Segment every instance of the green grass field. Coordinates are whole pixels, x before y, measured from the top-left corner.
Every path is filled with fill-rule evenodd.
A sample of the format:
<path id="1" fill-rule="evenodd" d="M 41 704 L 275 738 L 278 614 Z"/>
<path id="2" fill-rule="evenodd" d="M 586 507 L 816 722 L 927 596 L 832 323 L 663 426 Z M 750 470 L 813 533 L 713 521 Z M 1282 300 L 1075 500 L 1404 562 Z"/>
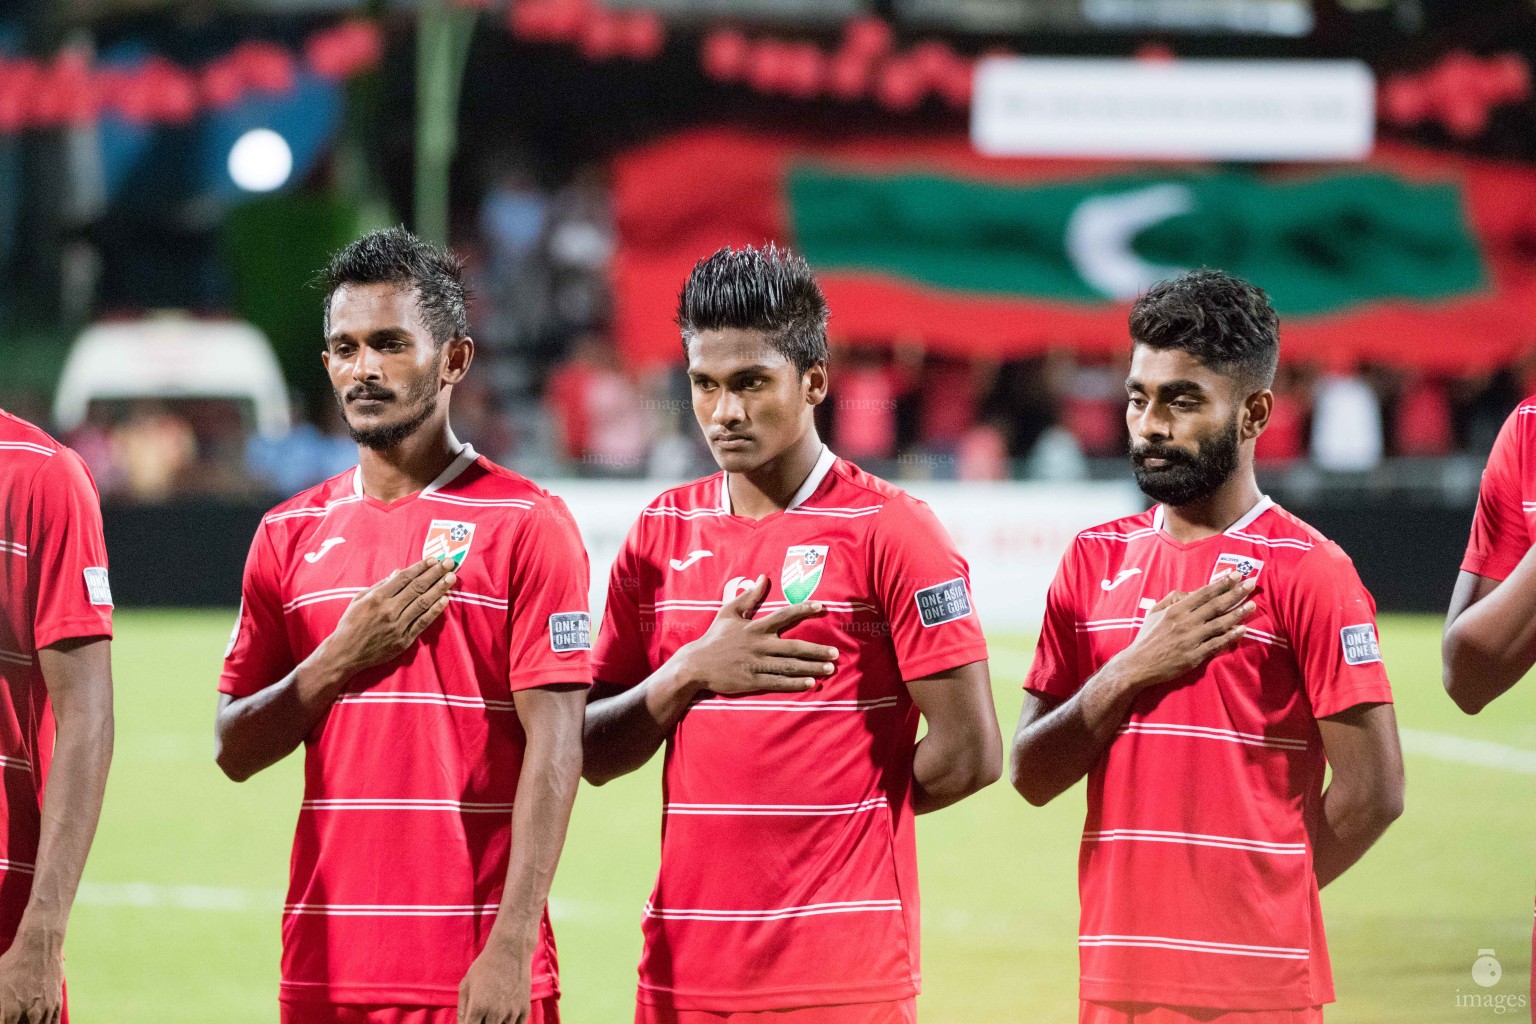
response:
<path id="1" fill-rule="evenodd" d="M 210 759 L 214 684 L 232 613 L 120 613 L 116 668 L 118 742 L 107 804 L 67 943 L 73 1018 L 86 1024 L 252 1024 L 275 1021 L 279 914 L 302 778 L 297 757 L 239 787 L 225 780 Z M 1457 1004 L 1458 993 L 1518 994 L 1526 988 L 1536 857 L 1536 715 L 1520 689 L 1474 720 L 1461 716 L 1439 688 L 1437 622 L 1399 616 L 1383 621 L 1383 637 L 1409 753 L 1408 812 L 1363 863 L 1324 893 L 1339 998 L 1330 1022 L 1436 1024 L 1515 1018 Z M 919 1005 L 926 1024 L 1069 1024 L 1076 1019 L 1076 861 L 1083 806 L 1081 786 L 1042 811 L 1029 807 L 1004 784 L 920 822 L 926 988 Z M 554 893 L 566 1019 L 574 1024 L 626 1024 L 632 1017 L 634 970 L 639 951 L 639 915 L 656 869 L 659 775 L 652 769 L 599 790 L 583 786 Z M 993 674 L 1006 735 L 1021 701 L 1017 686 L 1029 662 L 1032 638 L 1002 635 L 993 639 Z M 1495 949 L 1505 976 L 1495 989 L 1478 989 L 1469 974 L 1478 949 Z M 1446 742 L 1444 735 L 1491 742 L 1500 748 Z"/>

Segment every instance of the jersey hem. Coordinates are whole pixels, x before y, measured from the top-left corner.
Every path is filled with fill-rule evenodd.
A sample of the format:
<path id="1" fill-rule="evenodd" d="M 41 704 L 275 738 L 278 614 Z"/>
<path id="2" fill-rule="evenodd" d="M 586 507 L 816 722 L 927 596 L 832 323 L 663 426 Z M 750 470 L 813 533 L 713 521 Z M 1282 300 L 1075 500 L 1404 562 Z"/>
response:
<path id="1" fill-rule="evenodd" d="M 1355 687 L 1333 695 L 1325 705 L 1312 707 L 1315 720 L 1336 715 L 1361 704 L 1372 703 L 1394 703 L 1390 687 L 1376 683 L 1371 683 L 1366 685 Z"/>
<path id="2" fill-rule="evenodd" d="M 1506 566 L 1498 560 L 1492 559 L 1478 559 L 1469 557 L 1464 559 L 1459 567 L 1460 571 L 1502 582 L 1512 574 L 1519 561 L 1511 562 Z"/>
<path id="3" fill-rule="evenodd" d="M 714 992 L 692 991 L 654 987 L 640 982 L 637 995 L 639 1001 L 662 1009 L 695 1010 L 725 1013 L 795 1010 L 820 1006 L 890 1002 L 912 998 L 919 994 L 920 986 L 914 980 L 898 983 L 882 983 L 851 987 L 843 985 L 824 987 L 803 986 L 786 989 Z"/>
<path id="4" fill-rule="evenodd" d="M 911 662 L 898 665 L 904 681 L 915 680 L 963 666 L 974 662 L 987 660 L 988 656 L 985 642 L 968 641 L 961 645 L 930 654 Z"/>
<path id="5" fill-rule="evenodd" d="M 279 1000 L 285 1002 L 315 1004 L 359 1004 L 446 1007 L 458 1006 L 459 986 L 339 985 L 327 982 L 300 982 L 283 980 L 279 988 Z M 559 985 L 547 977 L 533 982 L 529 999 L 536 1001 L 560 996 Z"/>
<path id="6" fill-rule="evenodd" d="M 561 666 L 518 675 L 509 680 L 510 690 L 515 691 L 551 685 L 568 684 L 591 686 L 593 681 L 592 674 L 587 667 Z"/>
<path id="7" fill-rule="evenodd" d="M 1335 1002 L 1335 996 L 1331 986 L 1320 993 L 1313 993 L 1305 986 L 1239 989 L 1228 986 L 1214 986 L 1167 984 L 1151 985 L 1106 979 L 1083 978 L 1080 982 L 1079 997 L 1085 1001 L 1119 1003 L 1148 1003 L 1160 1005 L 1194 1007 L 1232 1011 L 1264 1011 L 1315 1007 Z"/>

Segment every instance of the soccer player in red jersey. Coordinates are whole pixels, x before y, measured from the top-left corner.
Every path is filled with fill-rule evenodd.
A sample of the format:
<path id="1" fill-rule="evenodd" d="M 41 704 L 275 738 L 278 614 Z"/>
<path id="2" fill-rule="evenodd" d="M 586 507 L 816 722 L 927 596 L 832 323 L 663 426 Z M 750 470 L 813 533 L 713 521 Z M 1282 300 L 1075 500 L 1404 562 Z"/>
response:
<path id="1" fill-rule="evenodd" d="M 551 1024 L 558 1020 L 555 950 L 545 905 L 580 775 L 582 714 L 590 678 L 587 555 L 562 501 L 457 442 L 448 424 L 449 398 L 472 363 L 459 267 L 447 253 L 396 229 L 369 234 L 335 255 L 327 271 L 325 365 L 359 452 L 359 466 L 281 503 L 262 520 L 246 564 L 241 607 L 219 685 L 218 763 L 237 782 L 305 746 L 305 780 L 282 930 L 281 1020 L 288 1024 Z"/>
<path id="2" fill-rule="evenodd" d="M 815 430 L 813 411 L 828 395 L 827 306 L 804 260 L 772 246 L 719 251 L 696 265 L 680 296 L 679 317 L 695 416 L 722 472 L 662 494 L 638 518 L 614 565 L 598 641 L 586 728 L 586 777 L 598 784 L 636 769 L 666 744 L 661 873 L 643 915 L 644 947 L 635 1020 L 641 1024 L 885 1024 L 913 1021 L 920 974 L 914 815 L 943 808 L 993 782 L 1001 773 L 1001 748 L 980 625 L 970 603 L 967 565 L 926 505 L 828 452 Z M 920 715 L 928 732 L 915 742 Z"/>
<path id="3" fill-rule="evenodd" d="M 1442 648 L 1444 687 L 1458 706 L 1468 714 L 1475 714 L 1520 681 L 1536 663 L 1536 558 L 1530 557 L 1536 532 L 1536 396 L 1523 401 L 1504 423 L 1485 466 L 1469 542 L 1449 607 Z M 1536 934 L 1533 930 L 1530 1004 L 1536 1007 Z"/>
<path id="4" fill-rule="evenodd" d="M 4 829 L 0 844 L 0 1021 L 67 1022 L 63 989 L 63 944 L 70 911 L 99 819 L 113 744 L 113 716 L 110 653 L 112 604 L 98 495 L 87 468 L 77 455 L 34 426 L 0 410 L 0 771 L 4 778 Z"/>
<path id="5" fill-rule="evenodd" d="M 1321 1006 L 1335 998 L 1317 892 L 1358 860 L 1402 810 L 1402 768 L 1390 691 L 1378 648 L 1373 603 L 1344 551 L 1260 493 L 1253 470 L 1254 443 L 1269 419 L 1279 348 L 1278 321 L 1263 291 L 1220 271 L 1198 271 L 1153 287 L 1132 309 L 1127 419 L 1135 480 L 1157 504 L 1147 512 L 1082 531 L 1065 555 L 1053 584 L 1012 752 L 1012 783 L 1032 804 L 1043 805 L 1087 775 L 1087 816 L 1080 857 L 1081 1024 L 1299 1024 L 1321 1021 Z"/>

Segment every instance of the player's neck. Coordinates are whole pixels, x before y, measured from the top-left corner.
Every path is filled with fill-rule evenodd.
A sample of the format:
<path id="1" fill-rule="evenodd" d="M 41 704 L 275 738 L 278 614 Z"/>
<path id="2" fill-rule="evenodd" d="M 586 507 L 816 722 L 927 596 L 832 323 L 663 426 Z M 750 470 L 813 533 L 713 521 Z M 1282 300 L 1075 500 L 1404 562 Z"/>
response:
<path id="1" fill-rule="evenodd" d="M 776 458 L 747 473 L 727 473 L 727 482 L 732 514 L 753 519 L 759 519 L 785 509 L 814 469 L 824 446 L 813 428 L 799 441 Z"/>
<path id="2" fill-rule="evenodd" d="M 1164 506 L 1164 528 L 1171 537 L 1183 544 L 1221 534 L 1249 512 L 1264 497 L 1250 468 L 1244 467 L 1223 485 L 1205 499 L 1178 506 Z"/>
<path id="3" fill-rule="evenodd" d="M 445 418 L 441 424 L 428 423 L 397 445 L 383 450 L 359 447 L 359 469 L 363 494 L 369 497 L 388 503 L 423 490 L 446 470 L 462 447 Z"/>

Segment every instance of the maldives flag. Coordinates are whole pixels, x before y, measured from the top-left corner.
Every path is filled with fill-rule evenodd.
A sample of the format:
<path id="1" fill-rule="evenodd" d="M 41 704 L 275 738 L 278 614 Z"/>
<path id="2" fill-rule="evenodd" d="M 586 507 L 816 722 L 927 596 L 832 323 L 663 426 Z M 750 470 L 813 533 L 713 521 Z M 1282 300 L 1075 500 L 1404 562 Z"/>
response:
<path id="1" fill-rule="evenodd" d="M 694 261 L 726 244 L 786 243 L 808 257 L 830 300 L 833 338 L 870 344 L 920 340 L 930 351 L 1010 357 L 1064 345 L 1086 351 L 1125 352 L 1128 303 L 1155 281 L 1199 266 L 1224 268 L 1267 289 L 1281 317 L 1284 357 L 1337 364 L 1365 359 L 1436 369 L 1473 370 L 1508 362 L 1536 338 L 1536 169 L 1384 146 L 1368 164 L 1253 169 L 1186 165 L 992 159 L 976 155 L 964 139 L 892 138 L 829 143 L 712 129 L 676 136 L 627 153 L 615 167 L 620 243 L 616 264 L 619 343 L 633 362 L 675 361 L 682 352 L 672 320 L 678 291 Z"/>

